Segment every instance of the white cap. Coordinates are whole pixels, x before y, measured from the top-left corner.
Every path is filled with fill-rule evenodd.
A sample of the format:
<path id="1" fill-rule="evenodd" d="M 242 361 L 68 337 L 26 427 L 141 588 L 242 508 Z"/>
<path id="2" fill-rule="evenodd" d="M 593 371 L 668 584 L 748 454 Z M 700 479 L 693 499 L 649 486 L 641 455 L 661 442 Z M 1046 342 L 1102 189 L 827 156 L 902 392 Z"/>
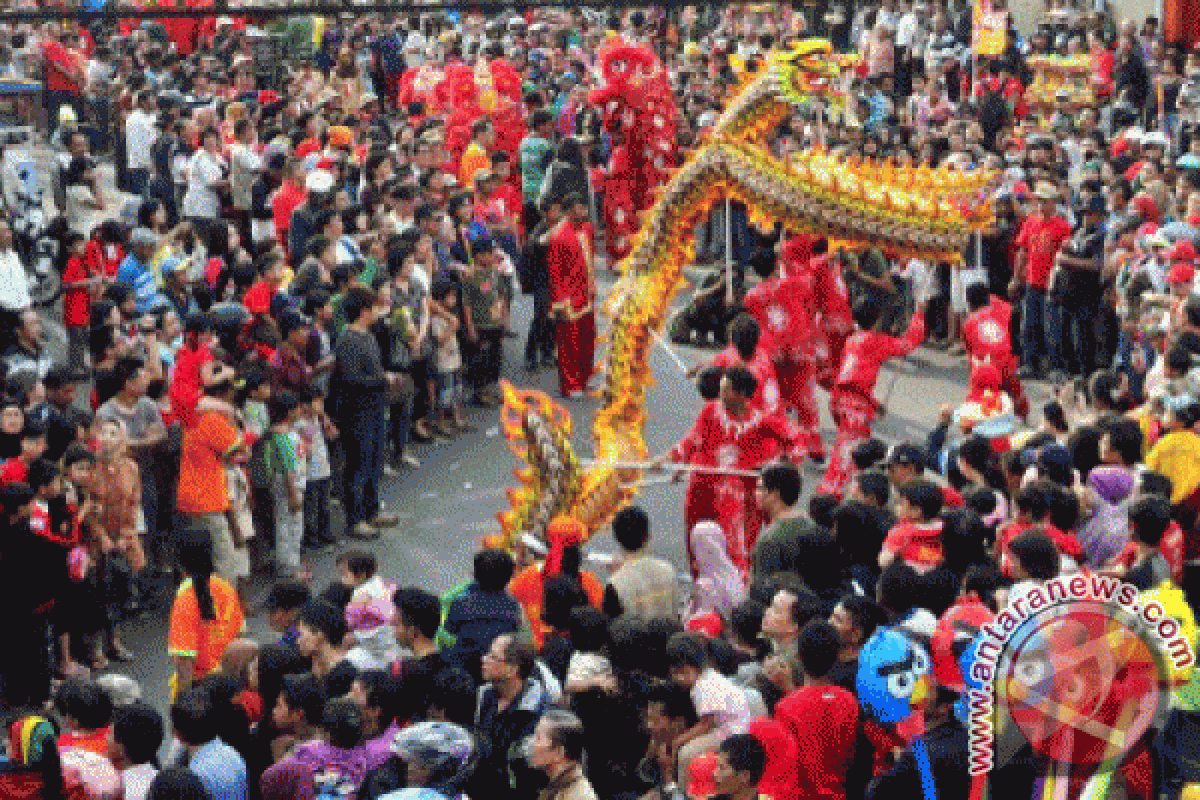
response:
<path id="1" fill-rule="evenodd" d="M 75 111 L 70 105 L 65 104 L 59 107 L 58 118 L 58 123 L 65 126 L 74 124 L 79 120 Z"/>
<path id="2" fill-rule="evenodd" d="M 307 191 L 321 193 L 330 191 L 333 187 L 334 180 L 332 174 L 324 170 L 315 170 L 307 175 L 305 183 L 305 187 Z"/>

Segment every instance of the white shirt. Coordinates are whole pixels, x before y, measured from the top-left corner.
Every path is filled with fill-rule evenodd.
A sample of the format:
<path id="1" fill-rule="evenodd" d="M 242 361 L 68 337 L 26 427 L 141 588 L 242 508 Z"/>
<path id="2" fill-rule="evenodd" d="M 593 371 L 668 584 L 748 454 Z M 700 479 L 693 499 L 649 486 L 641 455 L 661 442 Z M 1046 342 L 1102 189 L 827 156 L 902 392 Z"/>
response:
<path id="1" fill-rule="evenodd" d="M 143 764 L 120 771 L 121 775 L 125 800 L 145 800 L 148 794 L 150 786 L 158 771 L 153 765 Z"/>
<path id="2" fill-rule="evenodd" d="M 0 308 L 10 311 L 22 311 L 28 309 L 32 303 L 29 292 L 29 283 L 25 268 L 15 250 L 10 249 L 0 253 Z"/>
<path id="3" fill-rule="evenodd" d="M 151 148 L 159 136 L 155 123 L 155 115 L 147 113 L 139 109 L 135 109 L 127 116 L 125 124 L 126 150 L 126 161 L 129 169 L 152 169 L 153 165 Z"/>
<path id="4" fill-rule="evenodd" d="M 419 31 L 416 30 L 409 32 L 405 40 L 404 49 L 405 60 L 409 68 L 418 67 L 422 65 L 424 61 L 427 45 L 427 41 L 425 36 Z"/>
<path id="5" fill-rule="evenodd" d="M 910 11 L 900 18 L 896 28 L 895 37 L 895 46 L 900 47 L 907 48 L 911 47 L 918 31 L 920 24 L 920 20 L 915 12 Z"/>
<path id="6" fill-rule="evenodd" d="M 183 198 L 182 213 L 184 217 L 196 217 L 214 219 L 220 214 L 220 200 L 216 191 L 210 188 L 212 183 L 222 180 L 224 176 L 223 163 L 202 147 L 194 153 L 189 162 L 187 172 L 188 177 L 187 188 Z"/>
<path id="7" fill-rule="evenodd" d="M 231 149 L 230 162 L 230 176 L 232 200 L 235 209 L 245 211 L 250 209 L 252 197 L 252 187 L 257 177 L 257 173 L 263 169 L 263 163 L 261 157 L 250 147 L 239 142 L 234 144 Z"/>

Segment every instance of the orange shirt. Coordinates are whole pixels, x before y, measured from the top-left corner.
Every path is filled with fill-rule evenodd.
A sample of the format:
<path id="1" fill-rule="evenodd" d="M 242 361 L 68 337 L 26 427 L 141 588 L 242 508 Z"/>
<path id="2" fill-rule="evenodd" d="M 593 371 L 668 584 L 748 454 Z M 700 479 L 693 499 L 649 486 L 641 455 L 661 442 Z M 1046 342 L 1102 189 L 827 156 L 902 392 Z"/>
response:
<path id="1" fill-rule="evenodd" d="M 479 170 L 490 167 L 490 157 L 484 148 L 473 141 L 466 149 L 462 157 L 458 175 L 459 183 L 464 189 L 471 190 L 473 186 L 475 175 Z"/>
<path id="2" fill-rule="evenodd" d="M 548 627 L 542 620 L 545 581 L 542 570 L 544 566 L 539 563 L 524 568 L 513 577 L 508 587 L 509 592 L 522 605 L 529 620 L 535 646 L 540 652 Z M 580 572 L 580 582 L 591 606 L 600 610 L 603 600 L 604 588 L 591 572 Z"/>
<path id="3" fill-rule="evenodd" d="M 225 468 L 225 457 L 241 443 L 241 436 L 223 413 L 209 411 L 199 417 L 194 426 L 184 430 L 177 495 L 177 510 L 183 513 L 199 514 L 229 511 L 230 505 Z"/>
<path id="4" fill-rule="evenodd" d="M 239 635 L 243 625 L 243 612 L 236 592 L 223 578 L 213 575 L 209 581 L 216 619 L 204 620 L 201 616 L 193 583 L 190 578 L 184 581 L 178 590 L 170 615 L 168 637 L 168 651 L 170 656 L 195 659 L 194 676 L 198 680 L 218 668 L 220 660 L 231 641 Z"/>

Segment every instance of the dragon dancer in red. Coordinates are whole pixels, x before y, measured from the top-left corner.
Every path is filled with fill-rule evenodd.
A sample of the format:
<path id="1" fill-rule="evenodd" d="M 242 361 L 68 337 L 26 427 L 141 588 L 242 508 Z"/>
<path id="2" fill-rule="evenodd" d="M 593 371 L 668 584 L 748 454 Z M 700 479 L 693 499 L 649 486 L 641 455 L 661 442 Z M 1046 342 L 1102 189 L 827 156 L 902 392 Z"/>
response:
<path id="1" fill-rule="evenodd" d="M 757 380 L 757 388 L 750 405 L 764 414 L 774 414 L 781 411 L 780 393 L 775 367 L 766 348 L 762 346 L 760 326 L 754 318 L 744 313 L 734 318 L 729 327 L 729 345 L 715 356 L 709 366 L 722 369 L 741 366 L 749 370 Z"/>
<path id="2" fill-rule="evenodd" d="M 802 430 L 808 457 L 817 462 L 824 461 L 824 451 L 819 432 L 820 421 L 815 389 L 823 374 L 831 374 L 840 360 L 842 346 L 853 327 L 846 288 L 836 264 L 826 257 L 828 246 L 825 238 L 804 235 L 791 238 L 783 247 L 778 262 L 770 258 L 757 258 L 753 265 L 763 280 L 745 298 L 745 308 L 758 320 L 763 332 L 763 345 L 775 366 L 782 404 Z"/>
<path id="3" fill-rule="evenodd" d="M 840 496 L 852 475 L 851 452 L 856 443 L 871 436 L 871 423 L 881 406 L 874 396 L 879 370 L 891 358 L 906 355 L 917 347 L 925 338 L 925 301 L 918 304 L 905 335 L 898 337 L 877 330 L 881 320 L 881 310 L 877 305 L 867 302 L 856 303 L 853 313 L 858 330 L 847 339 L 840 369 L 831 392 L 830 405 L 837 432 L 832 457 L 818 492 Z"/>
<path id="4" fill-rule="evenodd" d="M 668 453 L 653 461 L 653 468 L 661 470 L 668 462 L 713 468 L 711 473 L 694 473 L 688 487 L 684 511 L 686 530 L 690 532 L 698 522 L 709 520 L 717 522 L 726 534 L 731 561 L 746 570 L 762 522 L 755 498 L 756 478 L 738 474 L 722 473 L 718 470 L 755 471 L 782 456 L 794 460 L 805 455 L 804 443 L 799 430 L 781 414 L 765 414 L 753 407 L 752 401 L 757 389 L 757 380 L 745 366 L 727 368 L 721 380 L 720 399 L 706 404 L 687 436 Z M 688 553 L 694 576 L 695 566 L 689 541 Z"/>
<path id="5" fill-rule="evenodd" d="M 1017 374 L 1019 362 L 1012 349 L 1011 330 L 1012 308 L 1009 303 L 991 294 L 986 284 L 976 283 L 966 288 L 966 300 L 971 311 L 962 326 L 962 336 L 972 367 L 988 364 L 996 368 L 1000 376 L 1000 390 L 1008 394 L 1014 402 L 1016 413 L 1023 419 L 1029 414 L 1029 403 Z"/>

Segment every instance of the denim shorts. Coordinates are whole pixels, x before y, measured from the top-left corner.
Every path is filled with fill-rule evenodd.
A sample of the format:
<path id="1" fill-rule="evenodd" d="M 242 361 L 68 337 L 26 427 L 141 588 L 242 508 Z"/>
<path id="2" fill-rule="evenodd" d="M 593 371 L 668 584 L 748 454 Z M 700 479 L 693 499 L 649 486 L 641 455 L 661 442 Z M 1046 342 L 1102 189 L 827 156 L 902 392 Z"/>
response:
<path id="1" fill-rule="evenodd" d="M 436 376 L 437 408 L 442 409 L 452 409 L 458 404 L 461 398 L 462 386 L 461 370 L 447 372 L 438 372 Z"/>

